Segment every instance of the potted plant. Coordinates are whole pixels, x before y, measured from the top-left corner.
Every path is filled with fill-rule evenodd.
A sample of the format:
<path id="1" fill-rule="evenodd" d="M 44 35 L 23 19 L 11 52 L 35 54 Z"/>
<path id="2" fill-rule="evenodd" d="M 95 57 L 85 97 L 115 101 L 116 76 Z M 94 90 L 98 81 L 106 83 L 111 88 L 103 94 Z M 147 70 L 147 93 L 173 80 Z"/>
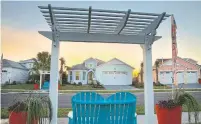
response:
<path id="1" fill-rule="evenodd" d="M 34 84 L 34 90 L 38 90 L 39 88 L 39 83 L 36 81 Z"/>
<path id="2" fill-rule="evenodd" d="M 201 84 L 201 78 L 198 79 L 199 84 Z"/>
<path id="3" fill-rule="evenodd" d="M 158 124 L 181 124 L 182 108 L 182 106 L 186 107 L 188 111 L 188 117 L 189 123 L 191 122 L 192 114 L 194 115 L 193 117 L 195 121 L 195 124 L 198 124 L 199 122 L 199 114 L 200 108 L 198 103 L 194 97 L 188 93 L 184 92 L 180 87 L 180 89 L 176 89 L 175 92 L 173 99 L 166 100 L 160 101 L 159 102 L 155 107 L 158 121 Z"/>
<path id="4" fill-rule="evenodd" d="M 44 97 L 36 95 L 32 96 L 31 94 L 28 98 L 21 102 L 18 102 L 9 108 L 9 114 L 10 112 L 9 119 L 9 124 L 46 124 L 48 120 L 49 124 L 50 123 L 52 118 L 52 108 L 51 103 L 49 97 Z"/>
<path id="5" fill-rule="evenodd" d="M 26 124 L 27 113 L 26 110 L 27 106 L 26 103 L 22 102 L 18 102 L 8 108 L 9 114 L 9 124 Z"/>

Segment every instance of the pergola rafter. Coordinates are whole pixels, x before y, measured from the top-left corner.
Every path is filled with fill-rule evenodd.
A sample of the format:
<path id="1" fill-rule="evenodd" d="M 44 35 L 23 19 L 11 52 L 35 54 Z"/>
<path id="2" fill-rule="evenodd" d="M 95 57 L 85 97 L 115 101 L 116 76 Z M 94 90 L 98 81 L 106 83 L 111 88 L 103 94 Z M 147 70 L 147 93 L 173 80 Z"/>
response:
<path id="1" fill-rule="evenodd" d="M 137 34 L 151 32 L 149 31 L 153 29 L 149 27 L 152 27 L 156 25 L 154 24 L 161 24 L 157 22 L 161 20 L 161 21 L 166 19 L 166 18 L 170 16 L 164 13 L 160 14 L 150 13 L 137 12 L 133 12 L 130 10 L 126 11 L 108 10 L 96 9 L 92 9 L 90 6 L 89 9 L 81 8 L 56 7 L 51 7 L 52 11 L 53 15 L 54 13 L 55 22 L 58 22 L 54 25 L 62 29 L 59 31 L 63 31 L 64 28 L 66 32 L 77 32 L 76 27 L 82 29 L 84 29 L 80 32 L 87 33 L 95 33 L 104 32 L 104 30 L 107 35 L 107 30 L 113 28 L 114 28 L 113 32 L 109 32 L 109 34 L 121 34 L 121 31 L 125 36 L 126 34 L 131 35 L 135 35 Z M 49 8 L 45 6 L 39 6 L 43 15 L 47 21 L 51 28 L 52 25 L 51 16 L 50 10 L 49 12 Z M 137 26 L 140 26 L 142 30 L 137 30 L 140 28 Z M 123 32 L 125 28 L 126 32 Z M 91 29 L 95 29 L 96 30 L 91 30 Z M 134 31 L 135 33 L 132 32 Z"/>
<path id="2" fill-rule="evenodd" d="M 52 41 L 51 65 L 50 78 L 50 98 L 52 103 L 53 111 L 53 118 L 51 124 L 57 124 L 58 95 L 58 88 L 59 70 L 58 66 L 59 62 L 59 53 L 60 41 L 77 42 L 102 43 L 111 43 L 134 44 L 140 44 L 143 50 L 144 74 L 144 81 L 145 87 L 144 86 L 145 109 L 145 124 L 153 124 L 154 108 L 154 95 L 153 90 L 152 67 L 152 46 L 153 42 L 161 38 L 160 36 L 156 36 L 156 30 L 162 21 L 166 20 L 170 15 L 166 14 L 165 12 L 161 14 L 138 12 L 134 12 L 129 9 L 128 11 L 107 10 L 97 9 L 93 9 L 90 6 L 88 9 L 82 8 L 55 7 L 53 7 L 50 5 L 46 6 L 39 6 L 44 17 L 50 27 L 52 31 L 40 31 L 38 32 Z"/>

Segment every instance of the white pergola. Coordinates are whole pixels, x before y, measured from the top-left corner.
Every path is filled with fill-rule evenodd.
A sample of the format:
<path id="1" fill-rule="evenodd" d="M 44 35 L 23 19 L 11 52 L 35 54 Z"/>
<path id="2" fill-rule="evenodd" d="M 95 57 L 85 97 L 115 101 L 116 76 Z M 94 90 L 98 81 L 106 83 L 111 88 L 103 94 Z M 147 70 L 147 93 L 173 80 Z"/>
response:
<path id="1" fill-rule="evenodd" d="M 52 31 L 40 31 L 38 32 L 52 41 L 51 61 L 50 82 L 50 94 L 49 94 L 53 107 L 53 118 L 51 124 L 57 124 L 58 98 L 58 88 L 59 70 L 58 66 L 59 58 L 59 53 L 60 41 L 72 42 L 105 43 L 112 43 L 135 44 L 140 44 L 143 50 L 144 74 L 144 86 L 145 114 L 146 124 L 153 124 L 154 114 L 154 94 L 153 90 L 152 67 L 152 46 L 153 42 L 161 38 L 161 36 L 156 36 L 156 30 L 159 26 L 161 22 L 170 16 L 164 12 L 160 14 L 138 12 L 134 12 L 129 9 L 128 11 L 107 10 L 97 9 L 92 9 L 92 7 L 87 8 L 79 8 L 57 7 L 53 7 L 49 4 L 48 6 L 39 6 L 41 11 Z"/>
<path id="2" fill-rule="evenodd" d="M 43 75 L 45 76 L 46 75 L 50 75 L 50 72 L 48 71 L 39 71 L 40 77 L 40 91 L 42 87 L 42 83 Z"/>

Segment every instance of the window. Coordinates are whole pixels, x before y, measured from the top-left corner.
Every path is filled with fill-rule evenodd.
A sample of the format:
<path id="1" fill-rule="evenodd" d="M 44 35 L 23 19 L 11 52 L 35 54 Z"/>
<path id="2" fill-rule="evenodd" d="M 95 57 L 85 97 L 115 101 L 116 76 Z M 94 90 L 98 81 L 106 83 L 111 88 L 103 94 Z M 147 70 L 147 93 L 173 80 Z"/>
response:
<path id="1" fill-rule="evenodd" d="M 79 80 L 80 78 L 80 72 L 78 70 L 76 73 L 76 80 Z"/>
<path id="2" fill-rule="evenodd" d="M 70 81 L 72 81 L 72 71 L 70 71 Z"/>
<path id="3" fill-rule="evenodd" d="M 92 68 L 92 64 L 89 64 L 89 68 Z"/>
<path id="4" fill-rule="evenodd" d="M 86 72 L 83 72 L 83 80 L 85 80 Z"/>

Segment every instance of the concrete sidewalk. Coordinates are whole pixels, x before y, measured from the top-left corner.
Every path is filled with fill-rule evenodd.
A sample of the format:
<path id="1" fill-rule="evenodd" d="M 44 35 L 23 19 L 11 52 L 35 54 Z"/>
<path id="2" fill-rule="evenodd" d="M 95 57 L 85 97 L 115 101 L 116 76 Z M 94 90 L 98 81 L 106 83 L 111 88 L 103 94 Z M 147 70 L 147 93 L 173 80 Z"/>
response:
<path id="1" fill-rule="evenodd" d="M 188 124 L 188 113 L 187 112 L 183 112 L 182 115 L 182 124 Z M 137 118 L 137 123 L 140 124 L 145 124 L 145 115 L 138 115 Z M 68 119 L 66 118 L 59 118 L 58 120 L 58 124 L 68 124 Z M 1 119 L 1 123 L 0 124 L 8 124 L 8 119 Z M 157 124 L 157 118 L 155 114 L 154 119 L 154 123 L 152 124 Z M 199 119 L 201 122 L 201 111 L 199 115 Z M 195 121 L 192 119 L 191 123 L 192 123 Z"/>

